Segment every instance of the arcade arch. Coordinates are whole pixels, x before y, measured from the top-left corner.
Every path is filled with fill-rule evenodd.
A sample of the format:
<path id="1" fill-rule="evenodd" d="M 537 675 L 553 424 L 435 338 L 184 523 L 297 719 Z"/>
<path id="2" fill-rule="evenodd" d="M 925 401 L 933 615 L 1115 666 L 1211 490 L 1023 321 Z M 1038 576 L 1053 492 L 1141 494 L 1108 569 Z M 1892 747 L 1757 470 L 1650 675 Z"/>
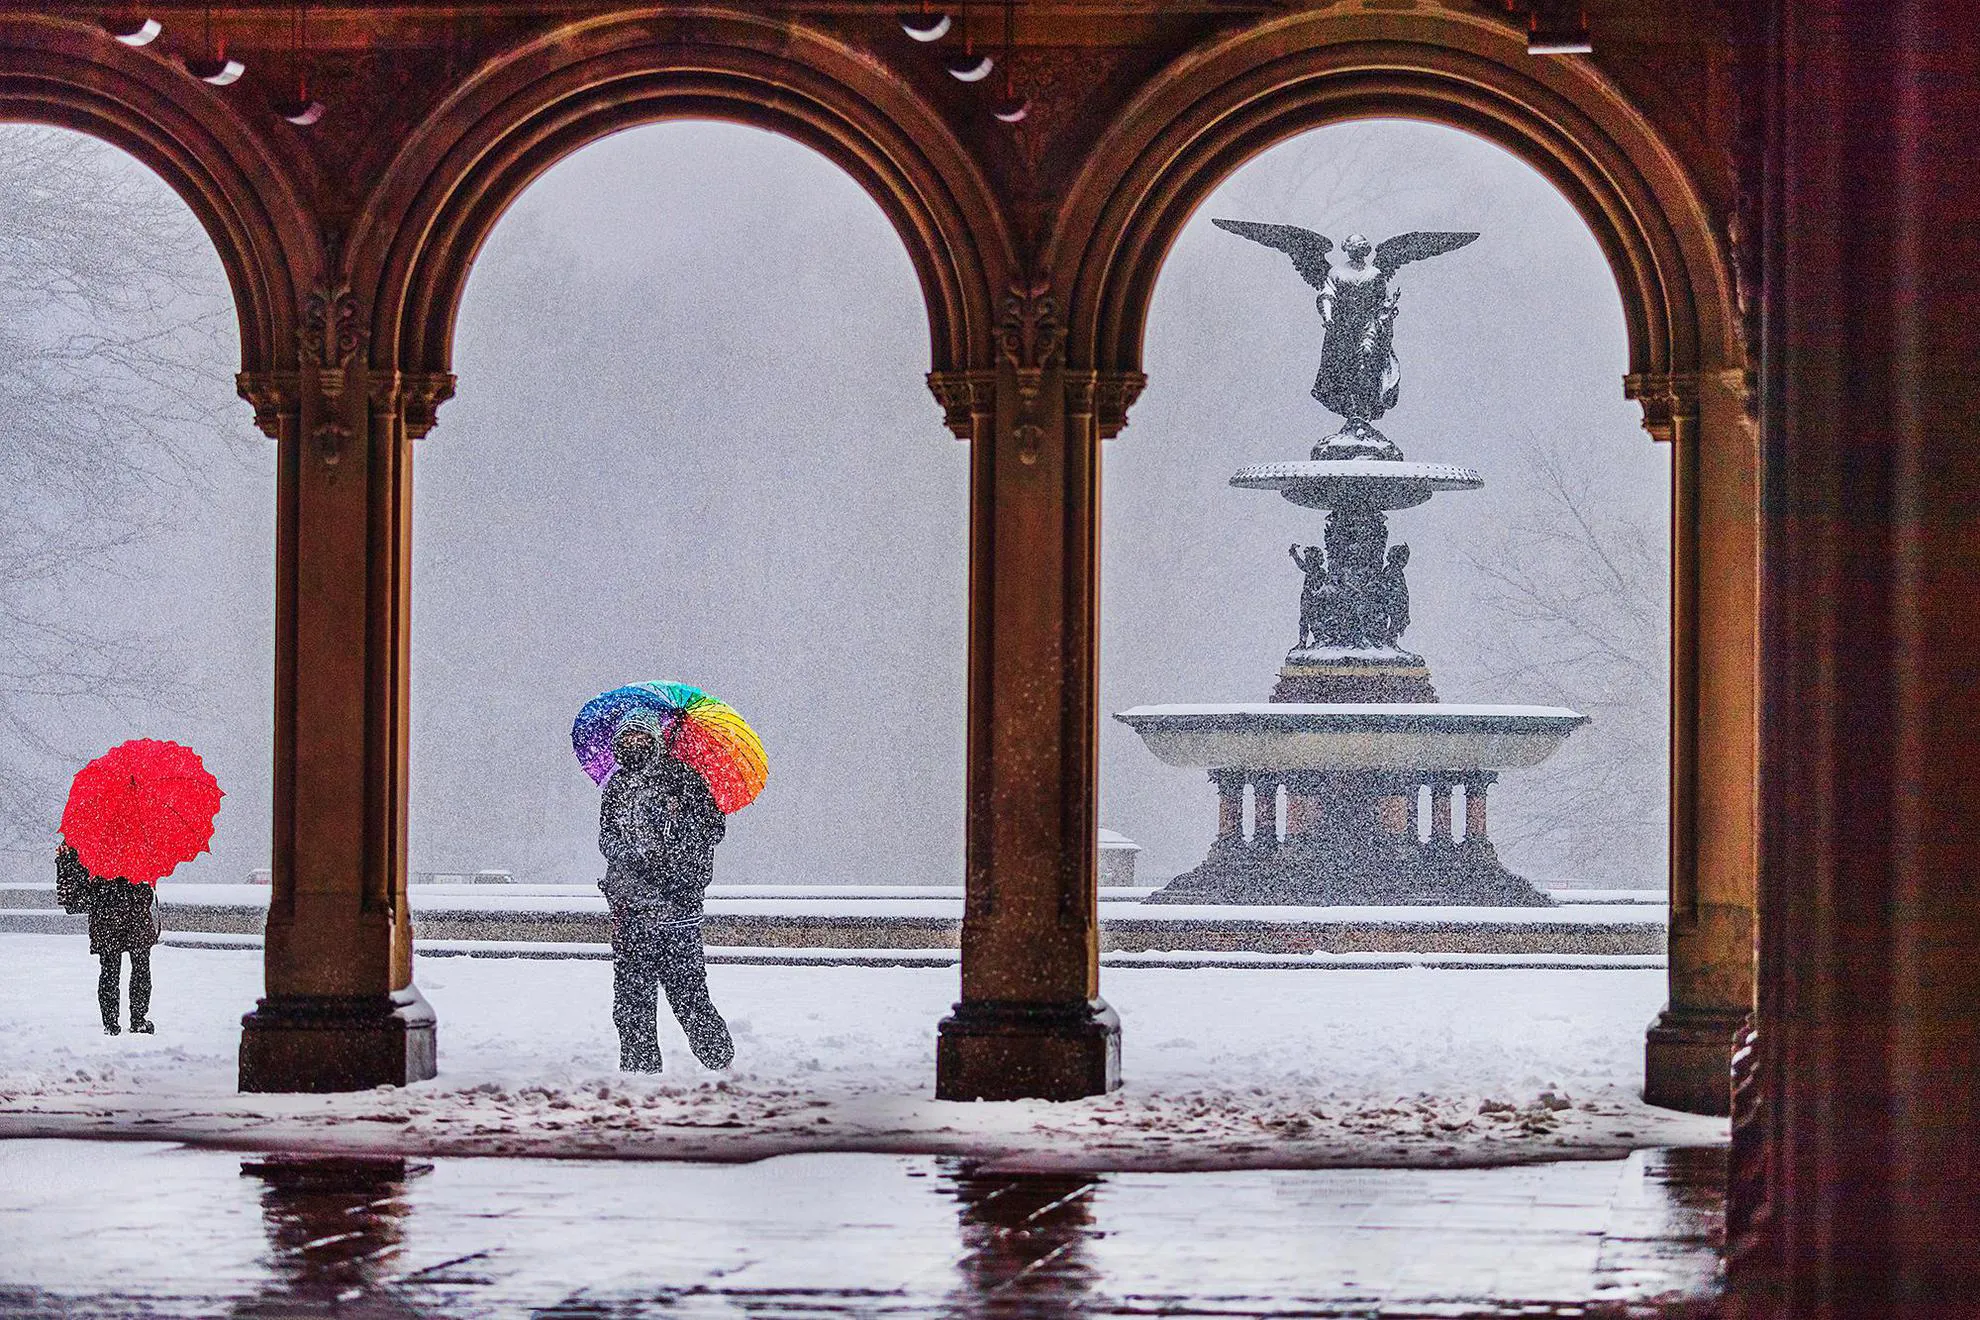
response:
<path id="1" fill-rule="evenodd" d="M 1418 15 L 1406 42 L 1386 15 L 1360 10 L 1282 16 L 1199 50 L 1149 81 L 1101 137 L 1045 245 L 1044 266 L 1064 272 L 1068 366 L 1119 378 L 1139 378 L 1148 305 L 1169 246 L 1206 197 L 1241 164 L 1294 134 L 1352 118 L 1409 117 L 1467 130 L 1508 150 L 1546 176 L 1580 213 L 1613 268 L 1627 328 L 1629 369 L 1622 390 L 1642 405 L 1644 429 L 1672 447 L 1671 1000 L 1647 1036 L 1647 1096 L 1656 1103 L 1721 1114 L 1730 1106 L 1727 1069 L 1734 1036 L 1753 1003 L 1758 750 L 1757 691 L 1758 464 L 1756 438 L 1744 398 L 1748 370 L 1727 264 L 1705 199 L 1659 131 L 1591 63 L 1530 58 L 1516 33 L 1488 16 L 1449 11 Z"/>
<path id="2" fill-rule="evenodd" d="M 9 17 L 0 65 L 0 116 L 66 124 L 110 138 L 160 170 L 213 232 L 242 310 L 243 391 L 279 442 L 274 906 L 268 935 L 269 997 L 248 1022 L 241 1076 L 249 1088 L 328 1089 L 415 1077 L 431 1067 L 431 1020 L 412 989 L 404 899 L 411 445 L 452 390 L 450 333 L 471 257 L 510 199 L 564 153 L 620 127 L 671 116 L 729 119 L 782 131 L 821 150 L 867 187 L 901 232 L 929 307 L 932 384 L 952 429 L 972 440 L 969 910 L 963 1004 L 938 1067 L 940 1093 L 1065 1095 L 1107 1085 L 1115 1035 L 1099 1000 L 1093 911 L 1097 440 L 1119 430 L 1139 386 L 1146 305 L 1168 244 L 1205 194 L 1242 161 L 1288 135 L 1348 116 L 1413 116 L 1468 129 L 1510 148 L 1552 180 L 1582 213 L 1615 268 L 1629 329 L 1628 393 L 1643 404 L 1647 430 L 1674 445 L 1673 1000 L 1650 1039 L 1653 1099 L 1720 1108 L 1731 1027 L 1751 1006 L 1755 848 L 1757 465 L 1743 398 L 1747 368 L 1713 213 L 1671 142 L 1591 61 L 1530 58 L 1513 26 L 1481 9 L 1333 9 L 1270 16 L 1210 37 L 1153 73 L 1092 141 L 1041 238 L 1020 244 L 1010 187 L 993 182 L 947 120 L 884 61 L 809 23 L 715 9 L 639 11 L 561 22 L 484 61 L 409 128 L 383 178 L 362 197 L 340 195 L 303 153 L 161 59 L 121 49 L 84 21 Z"/>

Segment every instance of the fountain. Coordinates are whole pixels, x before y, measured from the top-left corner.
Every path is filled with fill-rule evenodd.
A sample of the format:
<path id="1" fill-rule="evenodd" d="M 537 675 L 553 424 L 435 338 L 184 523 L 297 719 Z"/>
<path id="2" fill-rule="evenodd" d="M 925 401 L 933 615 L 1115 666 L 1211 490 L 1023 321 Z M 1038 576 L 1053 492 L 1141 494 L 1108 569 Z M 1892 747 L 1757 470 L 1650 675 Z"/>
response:
<path id="1" fill-rule="evenodd" d="M 1549 906 L 1552 899 L 1500 863 L 1487 831 L 1487 792 L 1501 770 L 1534 766 L 1588 718 L 1560 707 L 1439 703 L 1425 660 L 1400 645 L 1409 621 L 1406 545 L 1389 546 L 1387 514 L 1422 504 L 1440 492 L 1479 489 L 1484 479 L 1468 467 L 1410 461 L 1372 424 L 1398 401 L 1400 372 L 1392 347 L 1400 266 L 1464 247 L 1476 233 L 1413 232 L 1375 244 L 1350 234 L 1336 263 L 1330 239 L 1300 227 L 1218 219 L 1218 227 L 1284 252 L 1315 290 L 1325 333 L 1313 397 L 1345 422 L 1313 448 L 1311 459 L 1245 467 L 1230 479 L 1240 489 L 1274 491 L 1298 506 L 1326 511 L 1321 545 L 1290 549 L 1302 577 L 1298 636 L 1267 702 L 1142 706 L 1117 714 L 1168 765 L 1206 769 L 1220 796 L 1217 836 L 1204 861 L 1146 900 L 1152 903 Z M 1253 827 L 1245 829 L 1247 789 Z"/>

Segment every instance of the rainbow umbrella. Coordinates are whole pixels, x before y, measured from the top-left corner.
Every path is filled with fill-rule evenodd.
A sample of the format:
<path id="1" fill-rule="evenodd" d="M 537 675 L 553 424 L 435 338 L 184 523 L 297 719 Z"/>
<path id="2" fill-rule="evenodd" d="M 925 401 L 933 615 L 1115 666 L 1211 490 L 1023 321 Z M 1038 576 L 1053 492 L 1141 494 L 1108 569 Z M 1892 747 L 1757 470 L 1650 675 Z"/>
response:
<path id="1" fill-rule="evenodd" d="M 767 780 L 768 760 L 761 739 L 732 707 L 692 685 L 669 681 L 637 683 L 613 689 L 587 702 L 574 721 L 571 741 L 580 764 L 595 784 L 602 784 L 617 766 L 611 743 L 623 720 L 635 711 L 648 710 L 660 718 L 663 744 L 681 761 L 696 770 L 707 782 L 721 812 L 732 813 L 753 802 Z"/>

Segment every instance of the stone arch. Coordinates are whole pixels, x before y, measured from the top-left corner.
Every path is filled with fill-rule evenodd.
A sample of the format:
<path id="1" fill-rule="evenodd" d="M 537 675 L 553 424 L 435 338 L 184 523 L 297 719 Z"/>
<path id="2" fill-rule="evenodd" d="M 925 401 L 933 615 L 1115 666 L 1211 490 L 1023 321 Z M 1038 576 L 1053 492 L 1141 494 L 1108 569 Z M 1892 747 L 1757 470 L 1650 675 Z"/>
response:
<path id="1" fill-rule="evenodd" d="M 1748 368 L 1729 260 L 1703 192 L 1676 148 L 1592 60 L 1529 57 L 1520 30 L 1480 11 L 1382 9 L 1310 12 L 1271 19 L 1193 51 L 1148 82 L 1091 152 L 1043 255 L 1066 289 L 1068 366 L 1138 379 L 1148 304 L 1170 245 L 1202 200 L 1237 167 L 1288 136 L 1332 122 L 1369 117 L 1409 117 L 1467 130 L 1508 150 L 1554 183 L 1584 219 L 1612 266 L 1623 307 L 1629 348 L 1624 392 L 1642 404 L 1646 431 L 1673 446 L 1671 738 L 1671 1002 L 1649 1034 L 1648 1093 L 1657 1104 L 1725 1114 L 1731 1041 L 1753 1000 L 1754 893 L 1758 863 L 1758 449 L 1744 399 Z M 1112 435 L 1125 421 L 1125 409 L 1102 420 L 1101 435 Z"/>
<path id="2" fill-rule="evenodd" d="M 868 60 L 824 34 L 739 14 L 687 18 L 655 12 L 573 24 L 493 62 L 450 97 L 412 139 L 352 231 L 353 289 L 371 291 L 371 360 L 375 366 L 436 375 L 449 371 L 455 316 L 474 256 L 505 210 L 534 179 L 578 148 L 620 129 L 669 119 L 711 118 L 765 128 L 812 147 L 847 171 L 880 206 L 904 242 L 924 293 L 931 338 L 931 370 L 945 372 L 989 364 L 993 356 L 991 289 L 1014 260 L 999 208 L 980 172 L 934 110 Z"/>
<path id="3" fill-rule="evenodd" d="M 299 293 L 321 259 L 313 227 L 296 221 L 306 214 L 288 171 L 212 91 L 150 52 L 126 48 L 97 28 L 71 22 L 0 19 L 0 121 L 36 123 L 78 131 L 121 148 L 155 172 L 191 209 L 217 251 L 232 291 L 239 323 L 243 373 L 275 371 L 294 355 Z"/>
<path id="4" fill-rule="evenodd" d="M 1302 14 L 1259 26 L 1191 55 L 1151 81 L 1117 119 L 1074 188 L 1047 252 L 1046 268 L 1065 272 L 1069 294 L 1069 361 L 1101 370 L 1138 370 L 1147 305 L 1169 245 L 1201 201 L 1237 167 L 1279 141 L 1329 122 L 1374 117 L 1416 118 L 1470 131 L 1510 151 L 1553 182 L 1583 217 L 1615 271 L 1628 331 L 1630 390 L 1637 396 L 1666 393 L 1669 376 L 1743 366 L 1730 273 L 1703 196 L 1674 149 L 1591 62 L 1528 57 L 1520 32 L 1491 18 L 1448 12 L 1421 15 L 1421 40 L 1397 41 L 1394 13 Z M 1646 396 L 1646 423 L 1664 439 L 1667 424 Z"/>

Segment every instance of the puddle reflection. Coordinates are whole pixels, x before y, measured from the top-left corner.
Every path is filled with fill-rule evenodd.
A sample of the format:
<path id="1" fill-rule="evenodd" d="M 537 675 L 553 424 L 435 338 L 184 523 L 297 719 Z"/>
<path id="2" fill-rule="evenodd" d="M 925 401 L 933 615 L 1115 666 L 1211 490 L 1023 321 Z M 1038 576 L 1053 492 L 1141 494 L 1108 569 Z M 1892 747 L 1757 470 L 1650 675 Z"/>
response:
<path id="1" fill-rule="evenodd" d="M 241 1300 L 231 1309 L 234 1316 L 264 1318 L 336 1314 L 345 1316 L 414 1317 L 428 1312 L 399 1296 L 392 1267 L 405 1240 L 408 1184 L 431 1171 L 431 1164 L 395 1157 L 309 1156 L 276 1155 L 242 1160 L 241 1175 L 261 1181 L 261 1207 L 268 1248 L 264 1261 L 270 1276 L 256 1297 Z"/>
<path id="2" fill-rule="evenodd" d="M 1011 1175 L 984 1176 L 952 1171 L 963 1255 L 957 1266 L 959 1277 L 950 1299 L 954 1315 L 972 1317 L 1040 1316 L 1051 1317 L 1083 1315 L 1097 1280 L 1097 1272 L 1083 1254 L 1085 1245 L 1094 1232 L 1093 1198 L 1103 1179 L 1099 1176 Z"/>
<path id="3" fill-rule="evenodd" d="M 555 1320 L 717 1315 L 1058 1320 L 1127 1311 L 1361 1315 L 1436 1306 L 1441 1314 L 1691 1316 L 1721 1291 L 1723 1149 L 1642 1152 L 1629 1160 L 1462 1171 L 1346 1170 L 1096 1174 L 1010 1172 L 952 1158 L 814 1154 L 740 1165 L 544 1160 L 265 1156 L 98 1142 L 69 1152 L 1 1147 L 0 1212 L 0 1315 L 356 1318 L 529 1316 Z M 73 1233 L 83 1223 L 107 1235 L 104 1251 L 78 1260 Z"/>

